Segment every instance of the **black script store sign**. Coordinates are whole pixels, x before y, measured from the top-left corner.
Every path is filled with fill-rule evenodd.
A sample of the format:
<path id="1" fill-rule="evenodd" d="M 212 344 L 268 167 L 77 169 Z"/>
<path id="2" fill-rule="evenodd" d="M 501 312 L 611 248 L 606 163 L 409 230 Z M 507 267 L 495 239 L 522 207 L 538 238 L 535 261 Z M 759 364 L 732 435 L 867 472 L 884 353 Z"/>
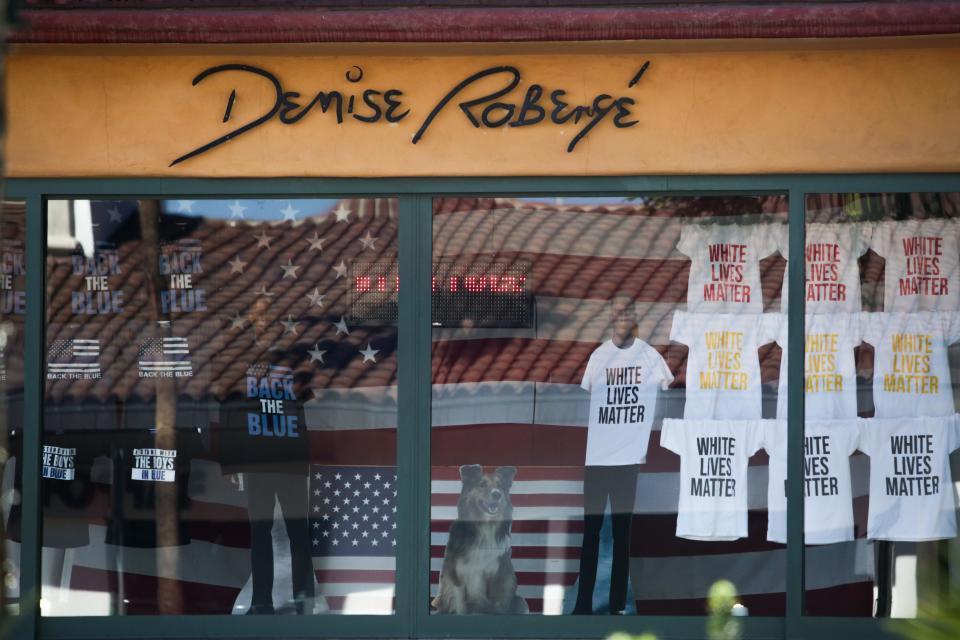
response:
<path id="1" fill-rule="evenodd" d="M 213 75 L 229 73 L 258 77 L 269 86 L 274 99 L 270 108 L 260 115 L 240 124 L 230 131 L 176 158 L 170 166 L 181 163 L 229 142 L 273 120 L 290 126 L 310 116 L 334 118 L 339 126 L 349 119 L 367 125 L 415 120 L 418 127 L 411 140 L 414 145 L 427 136 L 438 115 L 447 110 L 459 110 L 468 123 L 477 129 L 495 129 L 503 127 L 558 126 L 574 125 L 578 130 L 565 149 L 569 154 L 596 127 L 605 122 L 618 129 L 627 129 L 638 124 L 634 111 L 636 100 L 628 94 L 634 89 L 650 66 L 646 60 L 632 77 L 625 79 L 625 94 L 616 96 L 605 93 L 596 94 L 587 104 L 574 104 L 569 100 L 565 89 L 524 82 L 522 73 L 517 67 L 509 65 L 494 66 L 480 70 L 466 77 L 427 109 L 408 103 L 404 89 L 391 87 L 366 87 L 363 83 L 364 73 L 361 67 L 353 66 L 345 72 L 346 81 L 356 86 L 356 91 L 321 90 L 312 87 L 305 93 L 285 88 L 278 77 L 268 69 L 246 64 L 224 64 L 205 69 L 192 80 L 194 87 Z M 227 99 L 223 117 L 223 123 L 230 122 L 239 95 L 234 88 Z M 483 89 L 477 94 L 476 88 L 482 81 Z"/>

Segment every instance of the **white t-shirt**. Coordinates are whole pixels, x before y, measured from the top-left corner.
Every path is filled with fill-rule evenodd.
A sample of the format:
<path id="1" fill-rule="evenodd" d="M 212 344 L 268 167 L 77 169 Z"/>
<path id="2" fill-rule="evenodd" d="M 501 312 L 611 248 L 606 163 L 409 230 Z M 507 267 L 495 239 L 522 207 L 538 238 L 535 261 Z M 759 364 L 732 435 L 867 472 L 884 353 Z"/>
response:
<path id="1" fill-rule="evenodd" d="M 762 417 L 762 399 L 758 347 L 775 340 L 784 317 L 780 314 L 694 314 L 678 311 L 674 314 L 670 338 L 689 347 L 686 372 L 686 397 L 684 417 L 688 419 L 758 419 Z"/>
<path id="2" fill-rule="evenodd" d="M 886 260 L 885 268 L 884 309 L 888 311 L 960 311 L 960 248 L 957 243 L 960 232 L 960 221 L 952 219 L 932 219 L 927 220 L 885 221 L 876 224 L 871 244 L 872 249 Z"/>
<path id="3" fill-rule="evenodd" d="M 619 348 L 610 341 L 604 342 L 591 354 L 580 387 L 590 392 L 590 407 L 585 465 L 590 466 L 606 466 L 640 464 L 645 462 L 658 391 L 666 388 L 674 378 L 662 357 L 654 348 L 636 338 L 630 348 Z"/>
<path id="4" fill-rule="evenodd" d="M 766 421 L 756 420 L 685 420 L 665 419 L 661 430 L 660 445 L 681 457 L 680 491 L 676 536 L 694 540 L 725 541 L 735 540 L 748 535 L 748 510 L 747 475 L 748 459 L 761 448 Z"/>
<path id="5" fill-rule="evenodd" d="M 954 403 L 947 352 L 948 345 L 960 340 L 960 314 L 919 312 L 915 313 L 881 313 L 861 314 L 865 322 L 863 340 L 874 346 L 873 396 L 877 418 L 931 416 L 942 416 L 954 413 Z"/>
<path id="6" fill-rule="evenodd" d="M 805 426 L 804 451 L 804 523 L 806 544 L 828 544 L 855 539 L 850 465 L 849 458 L 858 447 L 858 422 L 855 418 L 850 420 L 806 421 Z M 768 518 L 767 539 L 774 542 L 787 543 L 786 507 L 787 445 L 787 424 L 785 420 L 777 420 L 766 429 L 763 448 L 769 453 Z"/>
<path id="7" fill-rule="evenodd" d="M 955 491 L 951 476 L 949 454 L 960 446 L 958 415 L 932 418 L 869 419 L 860 421 L 860 450 L 870 456 L 870 497 L 868 517 L 868 539 L 898 541 L 921 541 L 953 538 L 957 534 Z"/>
<path id="8" fill-rule="evenodd" d="M 808 314 L 805 319 L 805 419 L 818 419 L 856 418 L 858 413 L 857 398 L 856 364 L 853 350 L 862 342 L 863 334 L 860 313 L 844 314 Z M 777 417 L 783 419 L 787 418 L 788 372 L 787 344 L 788 334 L 788 324 L 784 319 L 777 341 L 782 350 L 777 407 Z"/>
<path id="9" fill-rule="evenodd" d="M 821 313 L 857 312 L 861 310 L 860 273 L 858 259 L 869 250 L 873 226 L 868 224 L 827 224 L 813 223 L 806 226 L 805 253 L 804 257 L 806 278 L 805 313 Z M 781 300 L 782 310 L 786 313 L 788 296 L 788 279 L 785 271 Z M 778 251 L 789 260 L 789 247 L 784 234 Z"/>
<path id="10" fill-rule="evenodd" d="M 677 246 L 678 250 L 691 259 L 687 293 L 687 310 L 693 312 L 729 312 L 734 313 L 763 312 L 763 304 L 759 268 L 760 259 L 776 252 L 778 245 L 777 232 L 785 228 L 784 224 L 752 224 L 748 225 L 712 223 L 708 224 L 689 222 L 683 226 Z"/>

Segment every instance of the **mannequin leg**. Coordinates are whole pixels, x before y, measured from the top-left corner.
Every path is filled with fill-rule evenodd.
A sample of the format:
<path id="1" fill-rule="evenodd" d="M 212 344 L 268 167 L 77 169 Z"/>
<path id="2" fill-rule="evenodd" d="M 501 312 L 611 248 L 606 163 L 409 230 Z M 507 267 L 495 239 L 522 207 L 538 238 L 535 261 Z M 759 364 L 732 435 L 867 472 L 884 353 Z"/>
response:
<path id="1" fill-rule="evenodd" d="M 299 610 L 304 602 L 312 602 L 314 595 L 314 576 L 310 542 L 308 514 L 309 505 L 308 486 L 308 478 L 294 474 L 277 474 L 278 481 L 276 487 L 289 539 L 292 565 L 291 569 L 294 597 Z"/>
<path id="2" fill-rule="evenodd" d="M 269 474 L 247 473 L 246 478 L 251 541 L 251 564 L 253 591 L 250 611 L 254 613 L 273 613 L 272 592 L 274 575 L 272 531 L 275 493 L 273 484 L 269 481 Z"/>
<path id="3" fill-rule="evenodd" d="M 599 539 L 607 497 L 602 468 L 587 466 L 584 473 L 584 527 L 580 563 L 579 585 L 574 614 L 588 615 L 593 613 L 592 600 L 596 579 L 599 550 Z"/>
<path id="4" fill-rule="evenodd" d="M 611 614 L 625 610 L 630 570 L 630 556 L 631 526 L 635 501 L 638 470 L 637 464 L 610 468 L 609 483 L 612 519 L 613 554 L 611 575 L 610 604 Z"/>

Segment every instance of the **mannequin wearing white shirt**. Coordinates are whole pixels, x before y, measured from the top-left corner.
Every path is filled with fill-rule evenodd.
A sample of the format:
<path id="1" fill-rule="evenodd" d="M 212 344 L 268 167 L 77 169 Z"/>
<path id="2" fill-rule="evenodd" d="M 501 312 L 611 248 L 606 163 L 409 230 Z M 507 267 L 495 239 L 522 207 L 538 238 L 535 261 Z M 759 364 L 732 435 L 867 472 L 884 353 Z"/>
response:
<path id="1" fill-rule="evenodd" d="M 598 563 L 599 537 L 608 498 L 612 515 L 613 553 L 609 601 L 611 614 L 621 614 L 625 610 L 629 575 L 630 528 L 633 512 L 639 466 L 645 460 L 658 392 L 672 381 L 673 377 L 659 353 L 649 345 L 637 338 L 637 314 L 632 298 L 618 295 L 611 304 L 611 339 L 598 347 L 590 357 L 581 387 L 591 393 L 584 479 L 584 531 L 581 557 L 579 589 L 574 614 L 588 615 L 593 613 L 592 602 Z"/>

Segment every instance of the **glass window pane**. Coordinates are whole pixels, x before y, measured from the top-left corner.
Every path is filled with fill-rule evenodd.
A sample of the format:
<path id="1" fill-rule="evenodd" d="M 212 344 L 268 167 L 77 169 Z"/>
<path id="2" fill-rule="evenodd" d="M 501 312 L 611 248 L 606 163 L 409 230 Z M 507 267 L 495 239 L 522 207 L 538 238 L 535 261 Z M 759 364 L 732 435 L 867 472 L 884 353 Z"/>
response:
<path id="1" fill-rule="evenodd" d="M 0 559 L 0 576 L 4 586 L 0 593 L 0 608 L 7 613 L 19 613 L 20 581 L 20 547 L 22 458 L 24 366 L 24 325 L 26 306 L 25 277 L 25 203 L 21 201 L 4 201 L 0 213 L 0 406 L 0 416 L 5 421 L 0 427 L 0 496 L 5 523 L 5 542 Z"/>
<path id="2" fill-rule="evenodd" d="M 363 284 L 360 274 L 396 274 L 397 206 L 396 199 L 60 200 L 48 204 L 46 412 L 44 426 L 44 614 L 61 616 L 147 614 L 389 614 L 393 612 L 396 510 L 396 280 Z"/>
<path id="3" fill-rule="evenodd" d="M 806 440 L 806 606 L 808 615 L 915 617 L 920 609 L 955 598 L 958 576 L 955 474 L 960 433 L 955 401 L 960 361 L 960 193 L 846 193 L 808 195 L 806 203 Z"/>
<path id="4" fill-rule="evenodd" d="M 732 580 L 741 594 L 739 614 L 784 615 L 785 551 L 766 539 L 767 455 L 761 450 L 767 431 L 775 428 L 779 333 L 787 207 L 783 196 L 745 197 L 437 198 L 433 205 L 431 612 L 438 615 L 478 613 L 704 615 L 707 591 L 718 579 Z"/>

